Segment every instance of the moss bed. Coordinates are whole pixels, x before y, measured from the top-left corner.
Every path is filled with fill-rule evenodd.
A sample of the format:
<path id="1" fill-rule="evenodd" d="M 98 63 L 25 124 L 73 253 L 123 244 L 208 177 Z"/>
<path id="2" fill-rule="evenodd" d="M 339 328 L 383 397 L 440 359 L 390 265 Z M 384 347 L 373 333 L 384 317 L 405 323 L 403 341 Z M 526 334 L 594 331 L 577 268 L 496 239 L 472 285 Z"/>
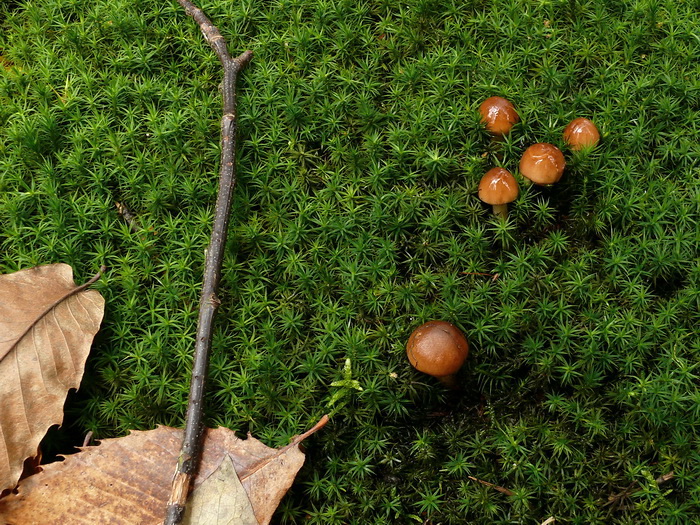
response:
<path id="1" fill-rule="evenodd" d="M 199 3 L 228 40 L 232 54 L 251 48 L 256 56 L 239 83 L 239 170 L 210 373 L 206 419 L 279 447 L 331 409 L 331 423 L 307 444 L 307 462 L 274 519 L 282 524 L 539 524 L 553 516 L 558 524 L 688 524 L 700 521 L 700 256 L 700 127 L 700 11 L 693 1 L 503 1 L 207 0 Z M 97 286 L 108 302 L 82 388 L 67 402 L 67 424 L 46 446 L 58 450 L 90 430 L 104 438 L 161 424 L 183 426 L 204 256 L 211 226 L 218 164 L 221 68 L 193 22 L 174 0 L 10 0 L 0 6 L 0 272 L 55 262 L 71 263 L 80 282 L 106 263 L 109 269 Z M 403 347 L 413 328 L 430 319 L 446 319 L 464 330 L 472 352 L 459 377 L 464 390 L 455 394 L 410 367 Z M 534 187 L 517 174 L 520 155 L 533 142 L 551 142 L 564 150 L 569 165 L 559 185 Z M 497 163 L 515 172 L 522 190 L 506 221 L 498 220 L 475 194 L 481 176 Z M 522 119 L 503 143 L 492 143 L 475 112 L 482 100 L 495 94 L 513 101 Z M 562 131 L 571 118 L 590 117 L 600 128 L 602 141 L 592 153 L 575 155 L 562 144 Z M 118 212 L 117 201 L 137 217 L 131 227 Z M 361 388 L 331 386 L 348 378 Z"/>

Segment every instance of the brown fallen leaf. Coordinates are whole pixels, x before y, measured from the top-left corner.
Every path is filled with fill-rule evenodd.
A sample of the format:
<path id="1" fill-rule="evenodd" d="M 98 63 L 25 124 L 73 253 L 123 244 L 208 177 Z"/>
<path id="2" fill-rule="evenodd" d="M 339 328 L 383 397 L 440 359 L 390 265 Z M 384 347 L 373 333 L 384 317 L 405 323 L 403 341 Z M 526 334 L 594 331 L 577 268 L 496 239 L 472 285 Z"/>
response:
<path id="1" fill-rule="evenodd" d="M 163 520 L 163 510 L 170 494 L 172 471 L 168 466 L 176 463 L 184 430 L 167 427 L 159 427 L 150 431 L 135 431 L 124 437 L 104 440 L 100 445 L 83 448 L 79 453 L 65 457 L 65 461 L 43 465 L 43 471 L 21 481 L 16 492 L 0 500 L 0 524 L 35 525 L 75 523 L 160 524 Z M 233 431 L 223 428 L 205 430 L 200 468 L 194 482 L 194 492 L 221 466 L 224 457 L 230 457 L 252 507 L 259 525 L 268 525 L 275 510 L 304 462 L 304 455 L 299 448 L 301 441 L 323 426 L 328 421 L 326 416 L 308 432 L 292 439 L 290 444 L 279 449 L 270 448 L 249 435 L 245 440 L 238 439 Z"/>
<path id="2" fill-rule="evenodd" d="M 97 291 L 85 289 L 100 276 L 79 287 L 75 287 L 71 266 L 64 264 L 52 264 L 0 276 L 0 492 L 15 486 L 20 477 L 25 459 L 37 455 L 38 446 L 49 427 L 63 422 L 63 407 L 68 390 L 79 386 L 92 341 L 99 328 L 104 309 L 104 300 Z"/>
<path id="3" fill-rule="evenodd" d="M 183 525 L 259 525 L 254 510 L 246 492 L 235 470 L 232 458 L 227 454 L 225 454 L 218 469 L 195 490 L 191 494 L 186 510 Z"/>

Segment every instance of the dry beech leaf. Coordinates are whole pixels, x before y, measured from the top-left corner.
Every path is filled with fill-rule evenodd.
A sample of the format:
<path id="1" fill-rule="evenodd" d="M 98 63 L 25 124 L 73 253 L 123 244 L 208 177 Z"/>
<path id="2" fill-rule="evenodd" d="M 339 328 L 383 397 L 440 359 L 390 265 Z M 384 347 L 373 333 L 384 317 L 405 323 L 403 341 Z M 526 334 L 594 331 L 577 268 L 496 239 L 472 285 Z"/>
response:
<path id="1" fill-rule="evenodd" d="M 64 461 L 43 465 L 43 471 L 21 481 L 16 492 L 0 500 L 0 524 L 35 525 L 77 523 L 96 523 L 153 525 L 162 523 L 184 430 L 167 427 L 159 427 L 150 431 L 135 431 L 125 437 L 103 440 L 100 445 L 83 448 L 79 453 L 65 457 Z M 290 444 L 279 449 L 270 448 L 249 435 L 245 440 L 238 439 L 233 431 L 223 428 L 205 430 L 200 468 L 194 482 L 194 491 L 219 468 L 225 456 L 230 457 L 251 504 L 259 525 L 268 525 L 274 512 L 304 462 L 304 455 L 299 448 L 301 441 L 323 426 L 329 420 L 325 417 L 309 431 L 294 438 Z"/>
<path id="2" fill-rule="evenodd" d="M 71 266 L 64 264 L 52 264 L 0 276 L 0 491 L 14 487 L 20 477 L 25 459 L 36 455 L 39 443 L 51 426 L 62 423 L 65 398 L 70 388 L 78 388 L 84 371 L 84 366 L 93 339 L 99 328 L 104 309 L 104 300 L 98 291 L 86 289 L 98 276 L 85 285 L 78 287 L 74 284 Z"/>
<path id="3" fill-rule="evenodd" d="M 228 454 L 225 454 L 218 469 L 197 488 L 193 492 L 190 497 L 183 522 L 184 525 L 258 525 L 254 510 L 246 492 L 237 475 L 233 461 Z"/>

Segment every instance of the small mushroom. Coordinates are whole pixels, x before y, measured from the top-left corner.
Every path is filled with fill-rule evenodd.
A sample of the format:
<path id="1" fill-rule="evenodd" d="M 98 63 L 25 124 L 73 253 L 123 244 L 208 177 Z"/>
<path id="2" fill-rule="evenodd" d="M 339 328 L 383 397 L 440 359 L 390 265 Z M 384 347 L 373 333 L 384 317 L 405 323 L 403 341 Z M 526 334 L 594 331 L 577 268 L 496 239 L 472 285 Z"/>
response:
<path id="1" fill-rule="evenodd" d="M 416 328 L 409 337 L 406 347 L 407 356 L 411 364 L 418 370 L 435 377 L 449 388 L 456 389 L 457 385 L 455 375 L 465 361 L 469 351 L 469 346 L 467 340 L 459 329 L 447 321 L 430 321 Z"/>
<path id="2" fill-rule="evenodd" d="M 519 167 L 521 174 L 529 179 L 536 184 L 541 185 L 545 185 L 556 183 L 561 177 L 564 171 L 566 164 L 563 153 L 554 145 L 547 143 L 537 143 L 526 149 L 521 158 Z"/>
<path id="3" fill-rule="evenodd" d="M 519 116 L 512 103 L 506 99 L 498 96 L 492 96 L 483 101 L 479 108 L 479 112 L 481 116 L 481 122 L 484 123 L 488 131 L 497 136 L 500 137 L 509 133 L 513 125 L 519 121 Z"/>
<path id="4" fill-rule="evenodd" d="M 563 133 L 565 142 L 569 145 L 572 150 L 577 151 L 584 149 L 592 149 L 597 145 L 600 139 L 600 134 L 594 123 L 586 118 L 580 117 L 573 120 L 568 124 Z"/>
<path id="5" fill-rule="evenodd" d="M 478 189 L 478 196 L 484 202 L 492 205 L 493 211 L 495 215 L 506 219 L 508 214 L 507 207 L 508 203 L 512 202 L 518 197 L 519 191 L 518 183 L 511 173 L 505 169 L 500 167 L 494 167 L 487 172 L 481 179 Z"/>

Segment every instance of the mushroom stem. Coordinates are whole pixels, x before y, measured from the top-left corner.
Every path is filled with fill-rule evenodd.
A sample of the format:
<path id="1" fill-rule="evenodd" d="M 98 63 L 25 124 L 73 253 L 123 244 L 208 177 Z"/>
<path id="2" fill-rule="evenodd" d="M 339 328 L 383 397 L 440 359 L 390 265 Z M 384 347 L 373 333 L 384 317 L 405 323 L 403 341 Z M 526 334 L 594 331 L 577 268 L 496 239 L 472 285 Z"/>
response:
<path id="1" fill-rule="evenodd" d="M 500 217 L 505 220 L 508 216 L 507 204 L 496 204 L 492 205 L 493 212 L 496 216 Z"/>
<path id="2" fill-rule="evenodd" d="M 457 381 L 457 377 L 455 373 L 451 375 L 443 376 L 435 376 L 447 389 L 452 390 L 459 390 L 460 386 Z"/>

